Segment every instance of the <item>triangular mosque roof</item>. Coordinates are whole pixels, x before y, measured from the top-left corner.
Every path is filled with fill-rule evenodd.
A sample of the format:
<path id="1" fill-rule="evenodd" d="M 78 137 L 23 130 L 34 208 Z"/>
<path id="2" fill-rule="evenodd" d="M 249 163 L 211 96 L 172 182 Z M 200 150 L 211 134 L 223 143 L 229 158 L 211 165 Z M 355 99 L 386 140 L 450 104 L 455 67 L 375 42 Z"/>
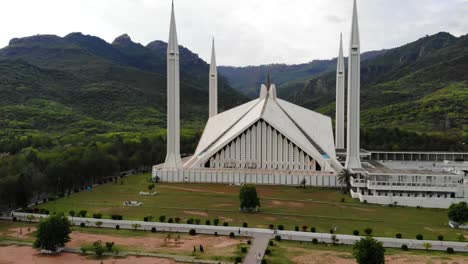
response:
<path id="1" fill-rule="evenodd" d="M 341 170 L 342 166 L 336 159 L 331 118 L 280 99 L 276 99 L 276 89 L 273 84 L 271 90 L 267 91 L 263 85 L 260 98 L 249 102 L 214 116 L 209 119 L 194 155 L 190 160 L 185 163 L 184 167 L 188 168 L 204 162 L 217 152 L 258 121 L 263 120 L 282 134 L 313 158 L 327 171 L 337 171 Z"/>

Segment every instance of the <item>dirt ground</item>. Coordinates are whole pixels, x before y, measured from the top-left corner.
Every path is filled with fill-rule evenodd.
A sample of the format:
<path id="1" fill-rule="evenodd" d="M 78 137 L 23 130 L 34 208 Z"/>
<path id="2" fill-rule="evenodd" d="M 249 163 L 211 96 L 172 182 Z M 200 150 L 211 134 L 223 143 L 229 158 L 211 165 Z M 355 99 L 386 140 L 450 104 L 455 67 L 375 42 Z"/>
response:
<path id="1" fill-rule="evenodd" d="M 39 251 L 30 247 L 22 246 L 8 246 L 4 247 L 0 247 L 0 264 L 61 264 L 65 263 L 70 264 L 97 264 L 101 263 L 106 264 L 171 264 L 175 264 L 175 261 L 168 259 L 148 257 L 135 257 L 133 256 L 125 258 L 109 258 L 101 260 L 97 260 L 90 257 L 77 254 L 67 253 L 63 253 L 53 256 L 47 256 L 39 253 Z"/>
<path id="2" fill-rule="evenodd" d="M 179 239 L 177 234 L 170 234 L 170 237 L 152 236 L 136 237 L 124 237 L 96 234 L 76 232 L 71 232 L 71 241 L 66 245 L 69 247 L 74 247 L 78 248 L 84 244 L 90 244 L 98 240 L 105 242 L 113 241 L 116 245 L 128 247 L 136 247 L 140 250 L 156 251 L 164 247 L 164 251 L 183 252 L 191 252 L 194 246 L 199 247 L 199 245 L 203 245 L 206 251 L 214 250 L 237 245 L 241 241 L 236 239 L 231 239 L 227 237 L 201 236 L 186 236 Z"/>
<path id="3" fill-rule="evenodd" d="M 329 251 L 321 250 L 311 250 L 305 251 L 297 256 L 292 258 L 293 262 L 299 264 L 355 264 L 356 262 L 350 253 Z M 385 263 L 394 264 L 468 264 L 468 258 L 463 256 L 448 256 L 444 257 L 438 256 L 410 255 L 391 255 L 386 257 Z"/>

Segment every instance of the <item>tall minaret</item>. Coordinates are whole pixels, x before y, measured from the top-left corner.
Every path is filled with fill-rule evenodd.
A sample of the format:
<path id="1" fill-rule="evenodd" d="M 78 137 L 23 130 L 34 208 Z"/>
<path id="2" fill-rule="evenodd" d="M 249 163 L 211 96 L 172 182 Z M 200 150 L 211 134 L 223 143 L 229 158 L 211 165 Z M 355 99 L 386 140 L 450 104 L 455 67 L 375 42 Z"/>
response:
<path id="1" fill-rule="evenodd" d="M 339 55 L 337 61 L 336 89 L 336 107 L 335 130 L 335 145 L 336 149 L 345 149 L 344 142 L 344 137 L 345 129 L 344 125 L 345 103 L 344 104 L 345 96 L 345 76 L 344 69 L 345 71 L 344 61 L 342 40 L 342 36 L 340 34 L 340 40 Z"/>
<path id="2" fill-rule="evenodd" d="M 181 168 L 182 164 L 180 153 L 180 94 L 179 71 L 179 51 L 174 10 L 173 2 L 172 4 L 169 39 L 167 50 L 167 154 L 164 168 L 174 169 Z"/>
<path id="3" fill-rule="evenodd" d="M 348 90 L 347 123 L 347 155 L 345 167 L 351 169 L 361 168 L 360 155 L 360 41 L 356 0 L 354 0 L 352 26 L 349 56 L 348 77 Z"/>
<path id="4" fill-rule="evenodd" d="M 209 117 L 215 116 L 218 113 L 217 108 L 218 104 L 217 99 L 217 92 L 218 88 L 217 81 L 217 70 L 215 52 L 215 48 L 214 39 L 213 37 L 212 44 L 212 49 L 211 60 L 209 76 Z"/>

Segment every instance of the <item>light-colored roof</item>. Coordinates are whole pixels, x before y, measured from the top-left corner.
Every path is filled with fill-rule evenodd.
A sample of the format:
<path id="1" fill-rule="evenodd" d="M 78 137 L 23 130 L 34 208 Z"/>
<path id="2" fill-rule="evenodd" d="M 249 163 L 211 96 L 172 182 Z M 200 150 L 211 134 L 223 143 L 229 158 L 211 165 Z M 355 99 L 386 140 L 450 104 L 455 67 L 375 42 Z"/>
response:
<path id="1" fill-rule="evenodd" d="M 323 115 L 276 98 L 272 89 L 266 96 L 263 92 L 260 98 L 214 116 L 209 119 L 194 155 L 191 160 L 185 163 L 184 167 L 193 167 L 203 163 L 242 133 L 258 121 L 262 119 L 286 137 L 320 164 L 326 171 L 338 171 L 342 168 L 341 164 L 337 161 L 334 146 L 331 118 Z"/>

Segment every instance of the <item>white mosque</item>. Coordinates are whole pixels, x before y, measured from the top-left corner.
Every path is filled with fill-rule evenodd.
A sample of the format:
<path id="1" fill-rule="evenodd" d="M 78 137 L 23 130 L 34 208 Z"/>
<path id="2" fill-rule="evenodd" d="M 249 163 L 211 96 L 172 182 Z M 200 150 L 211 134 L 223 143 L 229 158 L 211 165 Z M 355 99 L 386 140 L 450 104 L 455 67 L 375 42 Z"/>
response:
<path id="1" fill-rule="evenodd" d="M 360 41 L 356 0 L 354 1 L 351 36 L 349 48 L 346 141 L 345 146 L 345 67 L 342 43 L 341 39 L 337 66 L 335 139 L 331 118 L 283 100 L 277 97 L 276 86 L 268 81 L 266 85 L 261 86 L 259 98 L 221 113 L 217 112 L 217 73 L 214 40 L 212 46 L 212 53 L 209 77 L 209 118 L 194 155 L 182 160 L 180 152 L 179 51 L 174 10 L 172 6 L 167 58 L 167 154 L 165 163 L 153 167 L 153 178 L 163 182 L 215 183 L 234 184 L 250 183 L 255 184 L 296 185 L 342 187 L 337 175 L 345 168 L 353 172 L 351 196 L 364 202 L 446 208 L 453 202 L 468 200 L 468 178 L 462 170 L 455 171 L 461 166 L 449 165 L 437 171 L 431 170 L 423 166 L 416 166 L 411 170 L 400 167 L 407 162 L 395 162 L 385 167 L 384 162 L 362 160 L 367 154 L 360 149 Z M 339 160 L 340 152 L 344 158 L 344 164 Z M 372 158 L 374 153 L 366 153 Z"/>

